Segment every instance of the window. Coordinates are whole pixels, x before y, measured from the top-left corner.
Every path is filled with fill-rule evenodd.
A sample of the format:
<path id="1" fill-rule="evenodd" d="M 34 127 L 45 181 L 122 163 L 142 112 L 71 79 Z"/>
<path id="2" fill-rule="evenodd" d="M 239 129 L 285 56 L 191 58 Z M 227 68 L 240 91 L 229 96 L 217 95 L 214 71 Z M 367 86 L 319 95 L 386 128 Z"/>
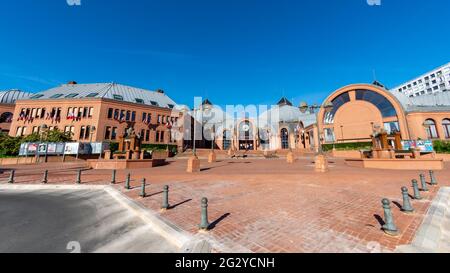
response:
<path id="1" fill-rule="evenodd" d="M 112 130 L 111 132 L 112 128 L 109 126 L 107 126 L 105 130 L 105 139 L 108 140 L 111 138 L 111 134 Z"/>
<path id="2" fill-rule="evenodd" d="M 151 105 L 154 106 L 159 106 L 159 104 L 158 103 L 154 101 L 150 101 Z"/>
<path id="3" fill-rule="evenodd" d="M 116 140 L 117 136 L 117 127 L 113 127 L 112 129 L 111 140 Z"/>
<path id="4" fill-rule="evenodd" d="M 147 120 L 147 113 L 143 113 L 142 116 L 142 122 L 146 122 Z"/>
<path id="5" fill-rule="evenodd" d="M 57 94 L 53 95 L 49 98 L 54 99 L 55 99 L 59 98 L 63 96 L 63 94 Z"/>
<path id="6" fill-rule="evenodd" d="M 444 119 L 442 123 L 443 129 L 445 134 L 445 138 L 448 139 L 450 139 L 450 119 Z"/>
<path id="7" fill-rule="evenodd" d="M 400 132 L 399 122 L 387 122 L 385 123 L 384 124 L 384 128 L 389 135 L 391 135 L 395 133 L 396 132 Z"/>
<path id="8" fill-rule="evenodd" d="M 150 141 L 150 130 L 147 130 L 146 132 L 145 141 L 148 142 Z"/>
<path id="9" fill-rule="evenodd" d="M 100 94 L 98 93 L 91 93 L 87 95 L 86 98 L 93 98 L 98 96 Z"/>
<path id="10" fill-rule="evenodd" d="M 144 140 L 145 136 L 145 129 L 142 129 L 140 133 L 140 137 L 142 141 Z"/>
<path id="11" fill-rule="evenodd" d="M 26 127 L 17 127 L 16 136 L 16 137 L 20 137 L 25 135 L 26 131 Z"/>
<path id="12" fill-rule="evenodd" d="M 121 101 L 125 100 L 123 98 L 123 96 L 115 94 L 113 94 L 113 99 Z"/>
<path id="13" fill-rule="evenodd" d="M 158 115 L 158 121 L 157 119 L 159 125 L 160 123 L 161 125 L 161 115 Z"/>
<path id="14" fill-rule="evenodd" d="M 156 131 L 156 142 L 159 142 L 160 140 L 160 132 L 158 131 Z"/>
<path id="15" fill-rule="evenodd" d="M 134 122 L 136 121 L 136 113 L 134 110 L 131 115 L 131 121 Z"/>
<path id="16" fill-rule="evenodd" d="M 91 126 L 87 126 L 86 128 L 85 137 L 83 138 L 87 139 L 89 138 L 90 140 L 91 134 Z"/>
<path id="17" fill-rule="evenodd" d="M 338 110 L 345 104 L 349 102 L 350 102 L 350 97 L 348 93 L 344 93 L 336 98 L 332 101 L 334 107 L 333 108 L 332 112 L 331 112 L 326 115 L 325 116 L 325 123 L 328 124 L 333 124 L 334 122 L 334 117 Z"/>
<path id="18" fill-rule="evenodd" d="M 393 117 L 397 116 L 396 110 L 395 109 L 388 99 L 381 95 L 373 91 L 367 90 L 357 90 L 356 93 L 356 100 L 363 100 L 371 103 L 377 107 L 380 111 L 383 117 L 384 118 L 389 117 Z"/>
<path id="19" fill-rule="evenodd" d="M 127 111 L 126 114 L 126 118 L 125 116 L 126 121 L 130 121 L 131 117 L 131 111 Z"/>
<path id="20" fill-rule="evenodd" d="M 78 96 L 80 94 L 74 93 L 71 94 L 67 95 L 66 94 L 65 98 L 74 98 Z"/>
<path id="21" fill-rule="evenodd" d="M 44 96 L 43 94 L 38 94 L 34 95 L 31 97 L 29 98 L 34 99 L 38 99 Z"/>
<path id="22" fill-rule="evenodd" d="M 88 117 L 91 118 L 92 118 L 94 113 L 94 109 L 95 108 L 91 107 L 90 106 L 89 111 Z"/>
<path id="23" fill-rule="evenodd" d="M 85 138 L 86 128 L 85 126 L 82 126 L 80 130 L 79 138 L 80 140 Z"/>
<path id="24" fill-rule="evenodd" d="M 281 149 L 285 150 L 288 149 L 289 149 L 289 134 L 287 129 L 283 128 L 281 131 Z"/>
<path id="25" fill-rule="evenodd" d="M 140 104 L 144 104 L 144 100 L 143 99 L 135 98 L 136 103 Z"/>
<path id="26" fill-rule="evenodd" d="M 32 133 L 35 134 L 39 133 L 39 127 L 38 126 L 34 126 L 32 130 Z"/>
<path id="27" fill-rule="evenodd" d="M 113 118 L 113 114 L 114 110 L 111 108 L 109 108 L 108 111 L 108 119 L 112 119 Z"/>
<path id="28" fill-rule="evenodd" d="M 174 107 L 174 105 L 172 104 L 168 104 L 168 108 L 173 109 Z"/>
<path id="29" fill-rule="evenodd" d="M 161 131 L 160 134 L 160 141 L 163 142 L 165 141 L 165 131 Z"/>
<path id="30" fill-rule="evenodd" d="M 229 150 L 231 147 L 231 138 L 232 140 L 231 132 L 227 130 L 223 132 L 223 150 Z"/>
<path id="31" fill-rule="evenodd" d="M 114 119 L 118 120 L 119 118 L 119 111 L 120 110 L 116 109 L 114 111 Z"/>
<path id="32" fill-rule="evenodd" d="M 430 139 L 435 139 L 439 138 L 437 131 L 436 124 L 434 120 L 433 119 L 429 119 L 424 122 L 424 125 L 426 129 L 427 137 Z"/>

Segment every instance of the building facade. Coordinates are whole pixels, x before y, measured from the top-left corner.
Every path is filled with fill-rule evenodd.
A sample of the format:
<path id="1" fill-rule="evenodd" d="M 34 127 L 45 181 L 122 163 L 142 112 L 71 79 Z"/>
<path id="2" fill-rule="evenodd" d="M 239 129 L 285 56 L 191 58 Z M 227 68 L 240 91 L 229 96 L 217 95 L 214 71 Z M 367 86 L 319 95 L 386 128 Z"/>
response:
<path id="1" fill-rule="evenodd" d="M 391 92 L 397 92 L 402 93 L 409 97 L 414 97 L 426 95 L 433 94 L 441 92 L 450 92 L 450 63 L 449 63 L 422 75 L 414 79 L 392 89 L 391 88 Z"/>
<path id="2" fill-rule="evenodd" d="M 357 142 L 371 142 L 371 135 L 380 128 L 385 130 L 390 136 L 399 131 L 403 140 L 450 140 L 450 92 L 431 94 L 415 97 L 409 97 L 399 92 L 391 92 L 378 86 L 369 84 L 354 84 L 342 88 L 332 93 L 325 101 L 333 103 L 334 107 L 330 113 L 320 112 L 318 117 L 320 131 L 334 136 L 334 141 L 324 141 L 328 143 Z"/>
<path id="3" fill-rule="evenodd" d="M 70 133 L 75 141 L 86 142 L 118 141 L 119 136 L 126 135 L 126 129 L 132 127 L 141 138 L 143 144 L 165 144 L 178 145 L 177 141 L 173 134 L 177 130 L 176 125 L 181 114 L 174 110 L 176 103 L 161 90 L 155 91 L 150 91 L 113 83 L 103 84 L 78 84 L 73 82 L 33 95 L 27 99 L 17 100 L 10 132 L 10 136 L 24 136 L 34 133 L 41 133 L 42 128 L 49 130 L 57 129 L 64 132 Z"/>
<path id="4" fill-rule="evenodd" d="M 29 97 L 30 93 L 19 90 L 9 90 L 7 91 L 0 91 L 0 131 L 7 134 L 10 132 L 10 128 L 13 121 L 14 115 L 15 104 L 17 100 Z"/>

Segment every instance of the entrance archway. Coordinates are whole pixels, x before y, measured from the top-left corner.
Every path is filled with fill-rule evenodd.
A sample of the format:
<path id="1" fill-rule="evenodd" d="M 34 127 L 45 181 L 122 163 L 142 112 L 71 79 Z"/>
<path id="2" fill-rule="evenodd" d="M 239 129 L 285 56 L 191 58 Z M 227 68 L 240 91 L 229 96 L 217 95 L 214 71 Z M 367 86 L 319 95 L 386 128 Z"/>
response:
<path id="1" fill-rule="evenodd" d="M 253 150 L 255 149 L 254 142 L 254 138 L 253 127 L 250 121 L 244 121 L 240 123 L 239 128 L 239 150 Z"/>

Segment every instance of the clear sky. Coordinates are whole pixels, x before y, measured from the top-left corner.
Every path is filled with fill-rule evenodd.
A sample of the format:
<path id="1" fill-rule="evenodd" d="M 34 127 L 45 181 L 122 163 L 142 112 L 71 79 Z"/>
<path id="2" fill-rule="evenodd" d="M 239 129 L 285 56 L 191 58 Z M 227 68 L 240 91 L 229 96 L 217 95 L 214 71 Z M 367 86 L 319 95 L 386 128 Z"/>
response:
<path id="1" fill-rule="evenodd" d="M 81 0 L 81 6 L 69 6 L 65 0 L 16 0 L 2 2 L 0 12 L 0 90 L 14 88 L 37 92 L 74 80 L 80 83 L 115 82 L 153 90 L 159 88 L 164 89 L 177 103 L 193 105 L 193 96 L 206 96 L 215 104 L 273 104 L 284 95 L 296 104 L 303 100 L 318 104 L 332 91 L 346 84 L 373 81 L 373 69 L 378 79 L 390 88 L 450 61 L 450 0 L 381 0 L 381 6 L 369 6 L 365 0 Z"/>

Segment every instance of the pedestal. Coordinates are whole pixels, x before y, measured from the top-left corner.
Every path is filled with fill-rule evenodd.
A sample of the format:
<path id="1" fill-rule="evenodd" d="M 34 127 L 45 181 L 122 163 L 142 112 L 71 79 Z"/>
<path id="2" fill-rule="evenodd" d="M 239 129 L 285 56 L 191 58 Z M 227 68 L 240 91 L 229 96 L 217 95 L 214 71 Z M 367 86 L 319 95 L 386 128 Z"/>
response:
<path id="1" fill-rule="evenodd" d="M 295 161 L 295 157 L 293 152 L 291 150 L 287 155 L 287 163 L 289 164 L 293 164 Z"/>
<path id="2" fill-rule="evenodd" d="M 420 159 L 421 155 L 421 153 L 420 149 L 414 149 L 413 151 L 413 155 L 414 159 Z"/>
<path id="3" fill-rule="evenodd" d="M 325 155 L 317 155 L 315 158 L 315 171 L 318 172 L 329 172 L 328 161 Z"/>
<path id="4" fill-rule="evenodd" d="M 197 156 L 193 156 L 188 159 L 187 168 L 187 172 L 190 173 L 200 172 L 200 161 Z"/>
<path id="5" fill-rule="evenodd" d="M 214 152 L 210 152 L 209 156 L 208 157 L 208 161 L 209 163 L 213 163 L 216 162 L 217 157 L 215 153 Z"/>
<path id="6" fill-rule="evenodd" d="M 104 153 L 104 159 L 107 160 L 111 160 L 111 158 L 112 154 L 110 150 L 106 150 Z"/>

